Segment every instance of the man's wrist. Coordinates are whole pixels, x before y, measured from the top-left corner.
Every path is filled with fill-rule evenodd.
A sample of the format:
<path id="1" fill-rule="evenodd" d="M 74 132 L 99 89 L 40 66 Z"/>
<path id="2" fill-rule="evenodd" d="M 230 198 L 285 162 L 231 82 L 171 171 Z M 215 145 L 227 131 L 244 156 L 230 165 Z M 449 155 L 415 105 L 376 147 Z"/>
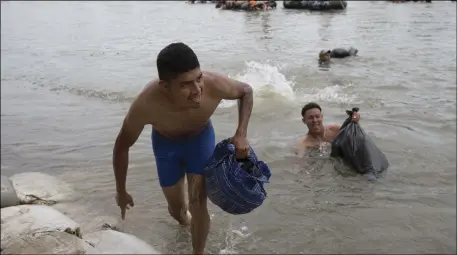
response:
<path id="1" fill-rule="evenodd" d="M 246 130 L 240 129 L 238 128 L 235 133 L 235 136 L 244 137 L 248 136 L 247 135 L 247 134 Z"/>

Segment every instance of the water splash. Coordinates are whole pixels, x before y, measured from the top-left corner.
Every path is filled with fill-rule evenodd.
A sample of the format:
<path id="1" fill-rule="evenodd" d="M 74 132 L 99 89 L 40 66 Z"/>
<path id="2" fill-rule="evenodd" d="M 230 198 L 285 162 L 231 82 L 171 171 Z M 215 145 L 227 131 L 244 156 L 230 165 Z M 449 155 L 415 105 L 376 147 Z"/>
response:
<path id="1" fill-rule="evenodd" d="M 224 246 L 219 252 L 219 254 L 238 254 L 237 250 L 235 246 L 241 242 L 244 239 L 250 236 L 252 234 L 248 231 L 248 227 L 244 226 L 242 226 L 239 230 L 237 229 L 233 229 L 232 223 L 233 221 L 233 217 L 229 216 L 228 228 L 227 229 L 225 241 Z"/>
<path id="2" fill-rule="evenodd" d="M 254 61 L 245 62 L 246 66 L 244 71 L 231 77 L 237 80 L 248 83 L 252 86 L 254 93 L 254 98 L 255 102 L 265 100 L 274 100 L 293 101 L 295 98 L 293 89 L 294 85 L 294 82 L 287 79 L 280 71 L 280 67 L 272 65 L 271 63 L 261 63 Z M 221 103 L 220 107 L 224 108 L 231 107 L 237 103 L 234 101 L 225 100 Z"/>
<path id="3" fill-rule="evenodd" d="M 248 83 L 252 86 L 254 93 L 254 99 L 256 106 L 266 101 L 270 106 L 275 102 L 296 107 L 296 105 L 312 101 L 350 104 L 357 103 L 357 95 L 349 95 L 345 94 L 344 90 L 352 86 L 352 84 L 343 85 L 332 85 L 324 87 L 307 87 L 307 89 L 295 89 L 296 84 L 293 78 L 289 79 L 280 71 L 286 66 L 278 64 L 274 65 L 271 62 L 261 63 L 254 61 L 245 62 L 246 67 L 242 72 L 231 77 L 240 81 Z M 237 103 L 234 101 L 224 100 L 220 105 L 221 108 L 226 108 L 234 106 Z"/>

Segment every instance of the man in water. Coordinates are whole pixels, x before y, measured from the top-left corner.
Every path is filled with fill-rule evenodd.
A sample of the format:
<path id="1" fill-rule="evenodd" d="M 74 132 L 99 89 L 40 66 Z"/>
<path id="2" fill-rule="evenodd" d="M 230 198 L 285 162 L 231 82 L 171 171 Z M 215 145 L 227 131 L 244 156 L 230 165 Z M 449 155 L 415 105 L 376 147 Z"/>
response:
<path id="1" fill-rule="evenodd" d="M 113 154 L 113 165 L 117 188 L 116 201 L 121 210 L 121 218 L 125 219 L 125 211 L 134 205 L 133 198 L 126 192 L 126 180 L 129 148 L 134 145 L 145 125 L 152 125 L 152 145 L 156 161 L 159 181 L 168 204 L 169 214 L 182 225 L 190 225 L 191 229 L 193 254 L 203 254 L 210 224 L 210 220 L 207 208 L 207 197 L 203 170 L 207 162 L 211 157 L 215 147 L 215 135 L 210 118 L 222 100 L 238 100 L 239 117 L 237 130 L 232 138 L 232 142 L 236 149 L 236 158 L 248 157 L 249 147 L 246 135 L 253 104 L 253 95 L 251 86 L 247 84 L 216 73 L 201 71 L 198 59 L 192 49 L 183 43 L 173 43 L 161 50 L 157 58 L 157 67 L 159 79 L 151 81 L 136 98 L 128 111 L 114 145 Z M 190 216 L 185 202 L 184 183 L 184 177 L 185 173 L 187 177 Z"/>
<path id="2" fill-rule="evenodd" d="M 322 111 L 320 106 L 316 103 L 311 102 L 305 105 L 302 109 L 301 113 L 302 117 L 302 121 L 308 128 L 308 132 L 306 136 L 302 138 L 297 142 L 295 154 L 301 159 L 304 155 L 306 150 L 310 148 L 314 148 L 318 147 L 321 143 L 326 142 L 331 143 L 338 133 L 340 129 L 341 125 L 339 124 L 335 124 L 323 125 L 323 116 Z M 360 114 L 358 112 L 354 112 L 352 117 L 352 121 L 358 122 L 360 118 Z M 296 168 L 300 166 L 296 166 Z"/>

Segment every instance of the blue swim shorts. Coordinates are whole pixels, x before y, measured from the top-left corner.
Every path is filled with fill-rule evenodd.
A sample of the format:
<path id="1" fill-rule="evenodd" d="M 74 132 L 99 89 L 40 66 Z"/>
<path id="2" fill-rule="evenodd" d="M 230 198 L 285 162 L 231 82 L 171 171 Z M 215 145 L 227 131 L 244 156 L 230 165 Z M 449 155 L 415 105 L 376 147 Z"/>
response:
<path id="1" fill-rule="evenodd" d="M 167 187 L 175 185 L 185 174 L 202 174 L 205 167 L 212 156 L 215 148 L 215 133 L 210 120 L 208 123 L 199 134 L 189 137 L 175 140 L 165 137 L 153 129 L 152 136 L 152 146 L 156 161 L 159 180 L 161 187 Z"/>

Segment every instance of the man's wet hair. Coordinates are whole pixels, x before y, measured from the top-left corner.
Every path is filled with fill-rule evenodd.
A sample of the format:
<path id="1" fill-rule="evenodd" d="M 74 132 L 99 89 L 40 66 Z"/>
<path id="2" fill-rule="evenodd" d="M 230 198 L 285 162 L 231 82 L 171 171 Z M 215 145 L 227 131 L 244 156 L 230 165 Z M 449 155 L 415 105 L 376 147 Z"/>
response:
<path id="1" fill-rule="evenodd" d="M 169 81 L 174 78 L 180 74 L 193 70 L 200 67 L 199 61 L 196 55 L 192 49 L 187 45 L 181 42 L 176 43 L 172 43 L 167 46 L 161 50 L 157 57 L 156 61 L 159 79 L 162 80 Z"/>
<path id="2" fill-rule="evenodd" d="M 321 108 L 317 103 L 312 102 L 307 104 L 302 108 L 301 114 L 303 118 L 305 114 L 308 110 L 313 109 L 319 109 L 321 113 L 322 109 Z"/>

